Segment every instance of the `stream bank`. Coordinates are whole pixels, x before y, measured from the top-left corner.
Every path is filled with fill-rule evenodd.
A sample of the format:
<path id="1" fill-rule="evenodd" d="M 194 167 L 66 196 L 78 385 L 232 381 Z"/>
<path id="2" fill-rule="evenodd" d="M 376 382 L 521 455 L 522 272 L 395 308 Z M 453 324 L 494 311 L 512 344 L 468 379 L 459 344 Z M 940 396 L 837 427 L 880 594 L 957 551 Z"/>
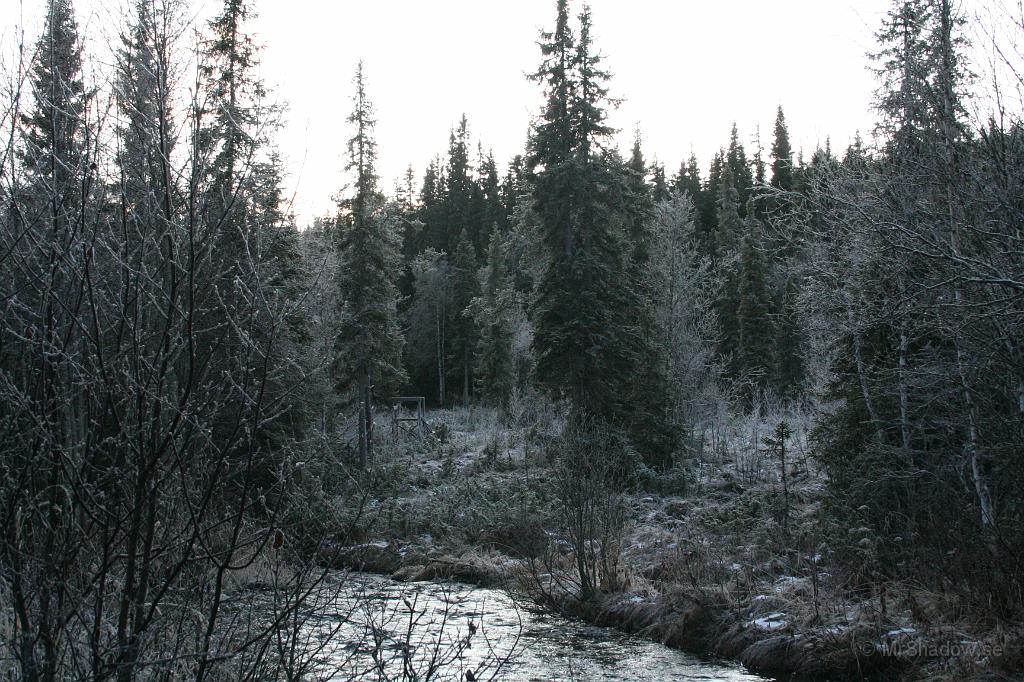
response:
<path id="1" fill-rule="evenodd" d="M 798 456 L 790 472 L 788 529 L 783 532 L 778 521 L 779 486 L 766 464 L 755 465 L 738 449 L 695 462 L 639 487 L 627 497 L 629 521 L 621 548 L 620 586 L 587 603 L 564 594 L 555 598 L 532 589 L 528 566 L 545 552 L 565 552 L 566 540 L 558 535 L 550 486 L 551 462 L 544 452 L 554 427 L 537 417 L 518 425 L 505 425 L 490 412 L 476 408 L 431 413 L 431 420 L 446 436 L 439 442 L 397 441 L 382 449 L 371 492 L 357 519 L 341 518 L 339 525 L 357 530 L 329 553 L 335 566 L 370 571 L 402 581 L 454 581 L 513 590 L 564 615 L 634 633 L 699 656 L 740 661 L 753 672 L 780 678 L 843 680 L 1015 680 L 1024 672 L 1024 629 L 1014 624 L 985 624 L 953 619 L 955 595 L 930 594 L 913 585 L 853 584 L 829 556 L 829 536 L 820 534 L 819 513 L 824 485 L 810 458 Z"/>
<path id="2" fill-rule="evenodd" d="M 446 555 L 428 558 L 414 552 L 405 557 L 397 545 L 381 541 L 353 546 L 343 554 L 342 567 L 382 575 L 402 583 L 443 582 L 467 584 L 482 588 L 509 589 L 549 612 L 590 624 L 639 636 L 708 661 L 729 660 L 740 662 L 751 673 L 777 679 L 845 681 L 871 679 L 884 680 L 899 679 L 908 668 L 907 662 L 885 654 L 880 641 L 876 647 L 871 628 L 850 629 L 843 632 L 776 632 L 769 623 L 764 627 L 749 623 L 748 615 L 724 599 L 699 599 L 681 593 L 654 598 L 628 593 L 605 595 L 587 602 L 566 594 L 554 597 L 530 589 L 524 577 L 525 564 L 510 557 L 493 554 L 487 557 L 469 550 L 461 556 Z"/>

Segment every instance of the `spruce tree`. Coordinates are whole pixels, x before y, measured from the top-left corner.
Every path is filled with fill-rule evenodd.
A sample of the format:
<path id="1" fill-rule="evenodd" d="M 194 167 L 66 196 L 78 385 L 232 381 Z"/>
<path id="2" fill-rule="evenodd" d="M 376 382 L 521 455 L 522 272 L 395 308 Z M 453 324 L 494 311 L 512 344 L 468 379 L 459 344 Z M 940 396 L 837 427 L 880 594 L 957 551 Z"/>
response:
<path id="1" fill-rule="evenodd" d="M 491 239 L 482 284 L 482 292 L 472 303 L 472 314 L 477 327 L 478 339 L 474 368 L 476 391 L 489 403 L 503 410 L 507 409 L 516 381 L 516 372 L 513 348 L 515 330 L 513 313 L 516 306 L 516 294 L 506 270 L 504 241 L 499 233 L 493 233 Z"/>
<path id="2" fill-rule="evenodd" d="M 201 325 L 207 332 L 200 335 L 197 344 L 220 372 L 245 362 L 246 336 L 228 322 L 233 310 L 243 305 L 250 291 L 257 289 L 256 268 L 252 267 L 250 244 L 254 244 L 251 192 L 256 159 L 265 139 L 260 134 L 264 122 L 264 86 L 257 76 L 258 52 L 251 37 L 245 30 L 245 24 L 253 15 L 248 0 L 224 0 L 220 11 L 208 24 L 209 36 L 203 41 L 199 67 L 203 93 L 194 104 L 192 116 L 197 129 L 190 183 L 196 187 L 200 202 L 188 208 L 196 214 L 189 217 L 205 227 L 208 234 L 202 245 L 207 249 L 216 275 L 216 285 L 200 292 L 202 299 L 198 307 L 204 311 Z M 231 428 L 233 416 L 225 415 L 224 428 Z"/>
<path id="3" fill-rule="evenodd" d="M 714 250 L 713 254 L 720 263 L 727 263 L 736 252 L 743 230 L 740 212 L 740 196 L 730 169 L 727 165 L 723 170 L 717 201 L 717 221 Z"/>
<path id="4" fill-rule="evenodd" d="M 666 433 L 665 412 L 658 404 L 663 386 L 654 386 L 644 405 L 632 401 L 639 378 L 644 376 L 653 354 L 636 320 L 636 312 L 644 305 L 630 273 L 619 224 L 631 216 L 624 215 L 628 202 L 621 162 L 600 150 L 612 132 L 606 121 L 608 75 L 601 69 L 599 56 L 593 50 L 590 13 L 586 8 L 581 12 L 578 41 L 569 28 L 566 0 L 559 0 L 555 32 L 542 34 L 541 48 L 544 59 L 534 79 L 544 84 L 547 102 L 531 138 L 530 166 L 535 169 L 534 206 L 542 226 L 547 260 L 534 304 L 535 336 L 538 375 L 548 388 L 570 400 L 575 418 L 594 416 L 626 431 L 651 462 L 663 467 L 669 462 L 675 443 L 671 433 Z"/>
<path id="5" fill-rule="evenodd" d="M 446 251 L 447 247 L 443 198 L 444 186 L 444 174 L 440 159 L 436 158 L 430 162 L 425 170 L 420 194 L 420 205 L 418 216 L 420 223 L 419 235 L 411 252 L 418 254 L 430 248 L 440 252 Z"/>
<path id="6" fill-rule="evenodd" d="M 468 406 L 473 388 L 473 362 L 476 351 L 477 339 L 477 329 L 472 316 L 471 306 L 479 291 L 478 264 L 473 244 L 464 230 L 459 236 L 452 264 L 452 318 L 449 325 L 450 337 L 448 344 L 451 356 L 450 367 L 458 374 L 457 378 L 463 406 Z"/>
<path id="7" fill-rule="evenodd" d="M 599 72 L 587 74 L 587 91 L 583 93 L 583 68 L 591 69 L 592 64 L 581 64 L 580 56 L 589 62 L 589 38 L 580 40 L 580 49 L 570 28 L 567 0 L 558 0 L 555 32 L 542 34 L 541 48 L 544 60 L 534 78 L 544 85 L 547 102 L 531 138 L 530 166 L 537 171 L 533 202 L 544 229 L 543 239 L 550 253 L 534 305 L 538 374 L 549 389 L 566 394 L 577 412 L 608 414 L 620 396 L 615 367 L 609 372 L 608 363 L 625 364 L 624 350 L 608 306 L 595 289 L 599 285 L 613 289 L 612 279 L 625 279 L 619 239 L 607 221 L 598 221 L 600 208 L 609 214 L 613 208 L 595 203 L 609 200 L 605 193 L 585 191 L 599 188 L 594 177 L 608 172 L 600 163 L 593 143 L 612 132 L 604 123 L 605 75 Z"/>
<path id="8" fill-rule="evenodd" d="M 420 208 L 417 201 L 417 191 L 415 187 L 415 173 L 411 163 L 396 186 L 395 192 L 396 216 L 400 224 L 402 270 L 398 280 L 398 285 L 401 297 L 400 308 L 404 313 L 413 292 L 413 279 L 409 265 L 422 248 L 420 242 L 423 224 L 420 218 Z"/>
<path id="9" fill-rule="evenodd" d="M 354 132 L 347 144 L 348 162 L 345 169 L 355 177 L 351 196 L 341 202 L 338 218 L 339 252 L 338 282 L 344 308 L 332 363 L 332 374 L 339 392 L 354 389 L 359 408 L 360 439 L 359 448 L 360 463 L 364 468 L 372 458 L 373 436 L 373 395 L 393 395 L 404 378 L 401 360 L 403 343 L 396 312 L 398 294 L 396 285 L 399 263 L 397 240 L 392 222 L 385 213 L 375 168 L 378 149 L 373 134 L 375 125 L 374 110 L 366 91 L 366 80 L 361 61 L 354 77 L 353 111 L 347 119 Z"/>
<path id="10" fill-rule="evenodd" d="M 798 301 L 799 293 L 797 277 L 792 274 L 786 278 L 776 322 L 775 358 L 774 377 L 773 383 L 780 395 L 785 398 L 794 399 L 800 396 L 805 388 L 805 339 L 799 315 Z"/>
<path id="11" fill-rule="evenodd" d="M 413 282 L 413 293 L 406 315 L 408 334 L 408 349 L 406 354 L 415 386 L 423 386 L 427 395 L 436 395 L 436 403 L 443 407 L 446 403 L 446 385 L 449 331 L 453 297 L 451 268 L 445 254 L 428 247 L 410 262 L 410 269 Z"/>
<path id="12" fill-rule="evenodd" d="M 142 229 L 145 233 L 158 234 L 164 231 L 172 219 L 175 190 L 171 156 L 176 141 L 172 116 L 170 60 L 173 49 L 170 23 L 172 19 L 173 3 L 156 5 L 146 0 L 136 0 L 133 25 L 122 38 L 123 45 L 117 56 L 117 76 L 115 91 L 121 122 L 117 129 L 119 146 L 117 161 L 120 171 L 122 208 L 130 221 L 148 223 Z"/>
<path id="13" fill-rule="evenodd" d="M 698 243 L 703 255 L 717 262 L 717 237 L 718 211 L 722 189 L 722 180 L 725 167 L 725 151 L 720 149 L 712 158 L 709 168 L 708 177 L 696 202 L 696 207 L 698 211 Z"/>
<path id="14" fill-rule="evenodd" d="M 505 177 L 502 183 L 500 192 L 505 220 L 506 229 L 516 209 L 520 202 L 521 196 L 528 193 L 525 161 L 523 156 L 517 154 L 509 163 Z"/>
<path id="15" fill-rule="evenodd" d="M 481 199 L 481 207 L 477 218 L 479 227 L 478 240 L 476 244 L 478 258 L 484 258 L 489 252 L 489 246 L 493 231 L 499 231 L 503 233 L 507 230 L 507 214 L 505 210 L 498 174 L 493 152 L 488 152 L 485 156 L 481 148 L 479 156 L 477 185 Z"/>
<path id="16" fill-rule="evenodd" d="M 737 315 L 740 294 L 739 261 L 737 251 L 738 241 L 741 237 L 743 224 L 739 214 L 738 192 L 734 188 L 730 169 L 726 165 L 722 170 L 718 199 L 718 220 L 711 258 L 713 264 L 722 277 L 722 287 L 715 306 L 718 316 L 720 334 L 718 348 L 720 356 L 725 360 L 728 373 L 732 378 L 738 378 L 741 372 L 739 353 L 739 325 Z"/>
<path id="17" fill-rule="evenodd" d="M 246 231 L 245 181 L 251 176 L 257 152 L 264 141 L 261 128 L 266 122 L 264 85 L 256 75 L 257 49 L 250 35 L 245 32 L 244 25 L 254 14 L 247 0 L 224 0 L 222 10 L 210 23 L 211 37 L 207 40 L 200 71 L 205 78 L 206 98 L 197 116 L 202 127 L 199 152 L 206 157 L 206 194 L 203 205 L 204 218 L 217 232 L 216 256 L 223 273 L 223 296 L 227 296 L 233 280 L 245 266 L 239 262 L 246 258 L 245 242 L 250 236 Z"/>
<path id="18" fill-rule="evenodd" d="M 33 103 L 31 113 L 22 118 L 24 144 L 20 151 L 27 184 L 22 202 L 22 215 L 43 215 L 51 230 L 49 237 L 55 249 L 66 246 L 70 227 L 77 219 L 83 203 L 81 193 L 86 176 L 91 174 L 88 145 L 85 136 L 86 113 L 90 98 L 86 93 L 82 78 L 82 55 L 77 24 L 70 0 L 49 0 L 43 32 L 36 46 L 37 57 L 33 60 L 29 74 Z"/>
<path id="19" fill-rule="evenodd" d="M 680 165 L 679 172 L 672 178 L 672 188 L 679 194 L 686 193 L 696 206 L 696 204 L 702 192 L 702 183 L 700 174 L 698 161 L 695 154 L 691 153 L 688 159 Z"/>
<path id="20" fill-rule="evenodd" d="M 761 143 L 760 126 L 757 126 L 755 133 L 755 150 L 754 157 L 752 161 L 753 177 L 753 181 L 755 189 L 764 185 L 766 181 L 766 166 L 763 157 L 763 148 Z"/>
<path id="21" fill-rule="evenodd" d="M 651 166 L 649 170 L 651 177 L 651 196 L 654 203 L 656 203 L 668 200 L 671 196 L 668 182 L 666 175 L 664 164 L 655 161 Z"/>
<path id="22" fill-rule="evenodd" d="M 933 58 L 935 53 L 931 28 L 934 23 L 933 3 L 929 0 L 902 0 L 893 3 L 884 27 L 876 37 L 882 48 L 871 57 L 878 63 L 876 72 L 881 81 L 877 104 L 881 119 L 878 130 L 884 137 L 890 157 L 909 159 L 922 153 L 930 137 L 934 139 L 939 136 L 937 129 L 939 119 L 934 108 L 937 101 L 932 85 L 936 75 L 937 60 Z"/>
<path id="23" fill-rule="evenodd" d="M 784 191 L 792 191 L 795 187 L 793 168 L 792 150 L 789 139 L 789 134 L 781 104 L 778 108 L 774 128 L 774 139 L 771 150 L 772 168 L 771 186 Z"/>
<path id="24" fill-rule="evenodd" d="M 469 139 L 468 122 L 464 114 L 457 127 L 451 132 L 443 186 L 442 208 L 444 239 L 443 250 L 450 254 L 455 254 L 464 233 L 469 239 L 475 250 L 480 227 L 475 199 L 477 194 L 477 188 L 469 158 Z"/>
<path id="25" fill-rule="evenodd" d="M 646 175 L 648 169 L 643 156 L 640 131 L 636 130 L 634 138 L 634 143 L 629 161 L 626 165 L 626 197 L 629 204 L 626 208 L 628 235 L 632 247 L 631 264 L 634 269 L 643 270 L 649 257 L 649 241 L 647 233 L 647 227 L 654 205 L 651 189 L 647 182 Z"/>
<path id="26" fill-rule="evenodd" d="M 21 131 L 7 131 L 13 138 L 19 137 L 24 185 L 12 191 L 10 209 L 11 225 L 0 219 L 4 250 L 3 295 L 7 302 L 0 327 L 0 374 L 4 387 L 4 441 L 2 458 L 12 484 L 0 489 L 5 510 L 3 526 L 10 539 L 2 547 L 5 574 L 18 565 L 16 580 L 6 580 L 7 603 L 19 602 L 22 615 L 18 620 L 19 652 L 5 655 L 5 665 L 13 676 L 19 662 L 23 679 L 60 679 L 62 621 L 76 619 L 78 599 L 76 563 L 94 560 L 84 554 L 71 490 L 82 490 L 82 476 L 95 477 L 95 462 L 77 455 L 91 452 L 86 439 L 76 437 L 77 423 L 90 427 L 89 436 L 112 443 L 118 429 L 108 419 L 100 431 L 92 433 L 97 414 L 83 412 L 96 404 L 87 397 L 91 384 L 78 382 L 89 375 L 78 363 L 92 363 L 92 346 L 100 340 L 87 337 L 87 351 L 81 352 L 67 343 L 95 312 L 83 306 L 84 281 L 74 271 L 90 263 L 84 256 L 93 250 L 85 230 L 93 231 L 87 188 L 93 174 L 86 118 L 89 104 L 82 79 L 81 45 L 73 9 L 69 0 L 49 0 L 44 26 L 28 76 L 32 92 L 31 113 L 21 119 Z M 21 430 L 35 434 L 28 448 L 17 446 Z M 90 486 L 88 496 L 103 495 Z"/>
<path id="27" fill-rule="evenodd" d="M 751 216 L 746 222 L 746 230 L 743 236 L 737 274 L 738 279 L 736 321 L 738 336 L 737 361 L 738 375 L 746 378 L 744 396 L 748 408 L 760 390 L 766 387 L 773 364 L 773 349 L 774 333 L 771 317 L 771 303 L 767 288 L 767 268 L 761 249 L 761 234 L 760 223 Z"/>
<path id="28" fill-rule="evenodd" d="M 754 181 L 752 168 L 748 161 L 744 147 L 740 141 L 737 127 L 734 122 L 730 134 L 730 141 L 723 161 L 731 174 L 732 182 L 738 196 L 738 203 L 741 216 L 745 216 L 746 208 L 753 189 Z"/>
<path id="29" fill-rule="evenodd" d="M 710 234 L 711 227 L 704 220 L 713 220 L 713 207 L 710 212 L 706 210 L 706 204 L 714 202 L 714 197 L 709 201 L 709 192 L 705 190 L 701 178 L 698 161 L 695 154 L 691 153 L 689 158 L 681 164 L 678 172 L 672 179 L 672 188 L 679 195 L 685 195 L 689 197 L 697 212 L 694 217 L 696 246 L 701 254 L 710 257 L 712 252 Z"/>

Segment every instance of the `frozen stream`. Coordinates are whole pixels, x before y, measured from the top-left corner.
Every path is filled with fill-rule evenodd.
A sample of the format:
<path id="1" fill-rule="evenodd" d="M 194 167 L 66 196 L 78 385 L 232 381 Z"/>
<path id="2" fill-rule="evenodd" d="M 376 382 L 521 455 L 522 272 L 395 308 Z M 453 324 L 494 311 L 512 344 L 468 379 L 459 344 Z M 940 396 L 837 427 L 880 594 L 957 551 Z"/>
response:
<path id="1" fill-rule="evenodd" d="M 400 583 L 376 576 L 356 574 L 332 578 L 327 616 L 305 625 L 306 647 L 319 647 L 317 678 L 335 680 L 400 680 L 404 679 L 469 680 L 676 680 L 746 682 L 765 679 L 749 673 L 736 664 L 706 662 L 645 639 L 516 606 L 504 592 L 458 584 Z"/>

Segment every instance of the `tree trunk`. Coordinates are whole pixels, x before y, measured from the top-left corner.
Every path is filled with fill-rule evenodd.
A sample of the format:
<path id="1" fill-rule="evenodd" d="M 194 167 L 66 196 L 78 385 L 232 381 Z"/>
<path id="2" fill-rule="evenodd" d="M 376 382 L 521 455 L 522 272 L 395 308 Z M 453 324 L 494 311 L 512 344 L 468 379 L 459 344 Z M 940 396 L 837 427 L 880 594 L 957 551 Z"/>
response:
<path id="1" fill-rule="evenodd" d="M 367 426 L 367 461 L 363 463 L 365 466 L 374 460 L 374 388 L 370 382 L 370 373 L 368 372 L 365 377 L 366 387 L 366 392 L 362 398 L 362 408 Z"/>
<path id="2" fill-rule="evenodd" d="M 853 323 L 852 313 L 848 308 L 847 316 L 851 329 L 855 362 L 862 396 L 874 429 L 876 442 L 880 445 L 884 442 L 884 435 L 881 428 L 881 423 L 870 394 L 865 367 L 863 360 L 861 339 L 858 331 Z"/>
<path id="3" fill-rule="evenodd" d="M 468 348 L 464 348 L 463 355 L 463 406 L 468 408 L 470 395 L 470 364 Z"/>
<path id="4" fill-rule="evenodd" d="M 437 369 L 438 375 L 438 405 L 444 407 L 445 386 L 444 377 L 445 373 L 444 369 L 444 336 L 443 311 L 440 306 L 435 306 L 436 338 Z"/>
<path id="5" fill-rule="evenodd" d="M 370 382 L 370 375 L 368 369 L 363 372 L 360 389 L 361 393 L 361 425 L 360 462 L 361 468 L 365 469 L 372 460 L 373 436 L 373 421 L 372 398 L 373 387 Z"/>
<path id="6" fill-rule="evenodd" d="M 787 469 L 785 437 L 780 434 L 779 441 L 779 449 L 781 465 L 781 475 L 783 490 L 783 509 L 782 522 L 783 534 L 788 537 L 789 505 L 788 480 Z"/>
<path id="7" fill-rule="evenodd" d="M 359 407 L 358 413 L 359 433 L 359 460 L 360 468 L 365 470 L 370 460 L 372 420 L 371 407 L 369 403 L 370 390 L 369 373 L 366 368 L 358 369 L 359 375 L 358 395 Z"/>
<path id="8" fill-rule="evenodd" d="M 898 382 L 901 436 L 901 446 L 905 453 L 909 450 L 910 434 L 908 410 L 908 396 L 905 376 L 907 363 L 906 358 L 908 343 L 908 339 L 904 325 L 901 324 L 898 366 Z"/>

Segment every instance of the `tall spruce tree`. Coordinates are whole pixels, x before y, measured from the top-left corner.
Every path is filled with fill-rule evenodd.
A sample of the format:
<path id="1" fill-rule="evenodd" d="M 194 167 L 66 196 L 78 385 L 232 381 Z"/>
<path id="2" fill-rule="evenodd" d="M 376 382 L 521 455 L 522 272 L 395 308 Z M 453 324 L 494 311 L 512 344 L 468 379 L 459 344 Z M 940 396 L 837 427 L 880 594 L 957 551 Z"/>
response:
<path id="1" fill-rule="evenodd" d="M 474 245 L 464 230 L 460 233 L 452 263 L 452 319 L 449 325 L 450 335 L 448 345 L 452 357 L 450 367 L 459 375 L 454 378 L 458 381 L 463 406 L 468 406 L 473 389 L 473 363 L 476 350 L 478 331 L 473 319 L 471 307 L 472 303 L 479 293 L 478 265 Z"/>
<path id="2" fill-rule="evenodd" d="M 792 191 L 795 187 L 795 181 L 793 171 L 793 154 L 783 110 L 780 104 L 777 110 L 777 114 L 774 126 L 774 138 L 771 150 L 772 168 L 771 186 L 784 191 Z"/>
<path id="3" fill-rule="evenodd" d="M 24 146 L 20 149 L 26 184 L 21 210 L 23 214 L 45 216 L 52 233 L 49 237 L 55 248 L 66 246 L 69 228 L 77 219 L 82 206 L 82 190 L 90 173 L 89 142 L 86 137 L 86 116 L 90 98 L 85 89 L 82 74 L 82 50 L 72 3 L 68 0 L 49 0 L 43 32 L 36 46 L 37 58 L 33 60 L 29 73 L 33 103 L 30 114 L 22 118 Z"/>
<path id="4" fill-rule="evenodd" d="M 522 155 L 517 154 L 509 163 L 505 176 L 501 185 L 501 197 L 505 219 L 504 226 L 507 228 L 517 207 L 520 203 L 522 195 L 528 193 L 525 161 Z"/>
<path id="5" fill-rule="evenodd" d="M 373 436 L 373 395 L 391 395 L 405 378 L 401 360 L 403 341 L 396 314 L 398 294 L 396 283 L 399 264 L 397 239 L 393 225 L 385 211 L 376 173 L 377 146 L 373 133 L 375 125 L 374 110 L 366 91 L 366 79 L 361 61 L 354 77 L 353 112 L 347 117 L 354 133 L 347 143 L 348 161 L 345 169 L 355 177 L 351 196 L 341 202 L 337 225 L 340 251 L 338 281 L 344 307 L 331 370 L 339 391 L 354 389 L 359 406 L 359 454 L 361 466 L 365 467 L 372 458 Z"/>
<path id="6" fill-rule="evenodd" d="M 649 169 L 651 177 L 651 195 L 654 202 L 656 203 L 668 200 L 671 195 L 664 165 L 656 160 L 651 165 Z"/>
<path id="7" fill-rule="evenodd" d="M 276 483 L 283 450 L 301 432 L 305 406 L 293 383 L 305 373 L 297 364 L 298 346 L 307 330 L 296 305 L 302 286 L 298 234 L 290 215 L 286 215 L 282 194 L 283 174 L 280 156 L 272 146 L 272 136 L 280 125 L 281 107 L 272 101 L 259 75 L 259 49 L 247 27 L 255 14 L 248 0 L 225 0 L 218 15 L 210 21 L 199 68 L 203 90 L 193 105 L 192 124 L 196 129 L 188 191 L 195 199 L 182 208 L 190 223 L 201 225 L 205 235 L 197 244 L 211 264 L 216 283 L 200 291 L 196 307 L 200 310 L 196 345 L 215 373 L 244 373 L 257 366 L 255 374 L 265 387 L 265 405 L 274 405 L 274 413 L 251 430 L 254 452 L 231 454 L 233 494 L 243 495 L 251 485 L 267 490 Z M 256 299 L 261 302 L 251 329 L 242 328 L 231 321 L 238 309 L 249 310 Z M 229 435 L 236 429 L 237 415 L 225 409 L 218 425 Z M 245 401 L 232 401 L 242 415 L 255 408 Z M 243 481 L 241 475 L 254 460 L 258 463 Z"/>
<path id="8" fill-rule="evenodd" d="M 492 150 L 485 155 L 481 146 L 479 152 L 477 187 L 479 192 L 481 205 L 479 209 L 477 219 L 479 227 L 476 246 L 478 258 L 485 259 L 489 252 L 491 235 L 495 230 L 504 233 L 507 229 L 507 216 L 503 202 L 496 162 Z"/>
<path id="9" fill-rule="evenodd" d="M 696 204 L 702 192 L 702 183 L 699 168 L 698 160 L 695 154 L 691 153 L 687 160 L 681 164 L 679 170 L 672 180 L 672 188 L 679 194 L 687 194 L 691 200 Z"/>
<path id="10" fill-rule="evenodd" d="M 443 195 L 444 191 L 444 174 L 441 160 L 435 157 L 427 166 L 424 173 L 420 194 L 418 217 L 420 224 L 418 238 L 410 251 L 415 254 L 419 254 L 429 248 L 443 253 L 448 248 L 445 231 Z"/>
<path id="11" fill-rule="evenodd" d="M 709 237 L 711 228 L 704 221 L 708 219 L 713 219 L 713 215 L 708 215 L 706 204 L 714 202 L 714 198 L 709 202 L 708 198 L 709 192 L 705 191 L 700 174 L 699 165 L 696 155 L 692 151 L 687 160 L 682 162 L 677 173 L 672 179 L 672 189 L 678 194 L 688 196 L 692 202 L 696 211 L 694 221 L 696 246 L 702 255 L 710 257 L 712 251 Z M 714 212 L 712 207 L 710 213 Z"/>
<path id="12" fill-rule="evenodd" d="M 60 679 L 63 623 L 75 618 L 78 601 L 76 562 L 88 562 L 69 501 L 85 470 L 92 476 L 94 462 L 73 460 L 85 439 L 78 429 L 95 423 L 93 414 L 80 414 L 89 404 L 77 382 L 84 373 L 76 364 L 82 356 L 90 363 L 89 351 L 79 353 L 67 343 L 83 322 L 72 311 L 81 308 L 83 282 L 73 271 L 90 262 L 82 256 L 93 251 L 85 229 L 92 230 L 88 187 L 93 176 L 87 115 L 89 100 L 83 83 L 80 39 L 72 5 L 68 0 L 50 0 L 29 76 L 32 93 L 32 112 L 21 120 L 20 136 L 24 185 L 13 190 L 10 211 L 15 230 L 3 229 L 5 310 L 0 345 L 0 371 L 5 389 L 3 462 L 14 484 L 3 490 L 4 534 L 13 540 L 0 544 L 0 560 L 14 580 L 5 580 L 9 603 L 18 603 L 18 649 L 5 656 L 13 676 L 17 660 L 24 679 Z M 22 429 L 34 435 L 29 449 L 17 449 L 15 432 Z M 31 421 L 8 421 L 8 416 L 25 411 Z M 117 431 L 108 427 L 90 435 L 106 437 Z M 11 318 L 23 323 L 11 334 Z"/>
<path id="13" fill-rule="evenodd" d="M 803 327 L 801 323 L 799 303 L 799 286 L 797 276 L 791 273 L 786 279 L 781 296 L 778 315 L 775 323 L 774 374 L 773 385 L 782 397 L 793 400 L 804 393 L 806 377 L 806 363 L 805 359 L 806 345 Z"/>
<path id="14" fill-rule="evenodd" d="M 719 354 L 726 364 L 727 372 L 733 379 L 741 375 L 738 317 L 740 279 L 739 274 L 738 243 L 743 231 L 743 224 L 739 214 L 739 204 L 738 193 L 734 186 L 731 172 L 728 166 L 723 166 L 719 186 L 717 220 L 717 227 L 711 254 L 712 263 L 722 277 L 722 287 L 715 306 L 718 316 L 720 333 L 718 346 Z"/>
<path id="15" fill-rule="evenodd" d="M 422 386 L 426 394 L 436 396 L 436 403 L 441 406 L 446 405 L 446 385 L 449 332 L 453 293 L 451 267 L 445 254 L 429 247 L 413 258 L 410 267 L 413 284 L 413 293 L 406 313 L 409 346 L 406 355 L 410 368 L 410 374 L 415 386 Z"/>
<path id="16" fill-rule="evenodd" d="M 722 181 L 725 168 L 725 151 L 721 149 L 713 156 L 709 166 L 708 176 L 695 204 L 699 214 L 698 227 L 698 241 L 702 255 L 707 256 L 717 263 L 717 236 L 718 212 L 722 188 Z"/>
<path id="17" fill-rule="evenodd" d="M 654 205 L 651 189 L 647 182 L 647 173 L 648 169 L 643 156 L 641 135 L 638 128 L 634 136 L 634 143 L 629 160 L 626 165 L 626 197 L 629 203 L 626 209 L 628 224 L 628 236 L 631 243 L 631 263 L 633 268 L 643 269 L 649 258 L 649 239 L 647 233 L 648 224 Z"/>
<path id="18" fill-rule="evenodd" d="M 731 174 L 733 185 L 738 195 L 738 203 L 741 216 L 746 216 L 745 211 L 752 193 L 754 184 L 754 175 L 752 167 L 747 158 L 745 149 L 739 138 L 738 127 L 734 122 L 730 132 L 730 141 L 724 157 L 724 162 Z"/>
<path id="19" fill-rule="evenodd" d="M 121 172 L 121 193 L 122 209 L 129 220 L 149 223 L 141 230 L 157 235 L 166 229 L 173 216 L 176 190 L 171 158 L 175 142 L 175 128 L 172 117 L 171 90 L 173 86 L 170 61 L 174 47 L 172 43 L 175 3 L 157 4 L 147 0 L 138 0 L 135 5 L 132 25 L 122 37 L 123 46 L 118 54 L 115 91 L 121 122 L 118 127 L 118 165 Z"/>
<path id="20" fill-rule="evenodd" d="M 727 165 L 723 170 L 717 200 L 717 220 L 714 250 L 713 255 L 724 265 L 736 252 L 743 233 L 743 227 L 740 212 L 740 196 L 735 184 L 735 180 L 730 169 Z"/>
<path id="21" fill-rule="evenodd" d="M 464 233 L 476 250 L 477 237 L 480 230 L 477 197 L 477 187 L 469 156 L 469 133 L 467 117 L 463 114 L 457 127 L 451 132 L 443 186 L 442 205 L 443 227 L 445 238 L 443 249 L 450 254 L 455 254 L 457 250 Z"/>
<path id="22" fill-rule="evenodd" d="M 747 215 L 751 215 L 764 222 L 768 216 L 769 211 L 765 195 L 766 191 L 765 186 L 767 182 L 766 171 L 766 164 L 764 160 L 764 151 L 761 140 L 760 125 L 755 128 L 754 146 L 754 154 L 751 163 L 753 187 L 747 206 Z"/>
<path id="23" fill-rule="evenodd" d="M 636 313 L 644 304 L 629 273 L 620 225 L 629 218 L 624 212 L 628 204 L 621 163 L 600 151 L 613 130 L 606 124 L 607 76 L 592 45 L 590 12 L 585 8 L 581 13 L 578 40 L 569 28 L 567 2 L 558 0 L 555 31 L 542 34 L 543 63 L 533 78 L 544 85 L 547 102 L 531 137 L 530 164 L 535 171 L 534 204 L 542 226 L 547 261 L 534 304 L 538 377 L 549 389 L 570 399 L 575 416 L 592 415 L 625 430 L 650 461 L 662 467 L 670 461 L 675 443 L 654 403 L 660 386 L 655 386 L 644 406 L 631 401 L 639 377 L 644 376 L 649 347 L 636 322 Z M 658 429 L 648 429 L 661 417 Z"/>
<path id="24" fill-rule="evenodd" d="M 761 225 L 754 216 L 750 216 L 746 221 L 746 227 L 740 248 L 737 276 L 738 281 L 737 292 L 736 327 L 738 332 L 737 364 L 738 376 L 745 378 L 743 394 L 746 404 L 750 406 L 760 391 L 767 386 L 773 364 L 773 351 L 774 333 L 771 317 L 771 302 L 767 286 L 767 266 L 762 251 Z"/>
<path id="25" fill-rule="evenodd" d="M 247 268 L 238 262 L 246 258 L 247 225 L 246 182 L 251 176 L 258 151 L 265 142 L 267 115 L 264 84 L 256 75 L 258 49 L 243 25 L 254 15 L 248 0 L 224 0 L 222 10 L 210 23 L 211 36 L 206 43 L 200 70 L 205 78 L 206 96 L 197 115 L 201 124 L 200 152 L 206 173 L 206 194 L 203 205 L 204 219 L 217 231 L 216 256 L 223 273 L 223 296 L 227 296 L 238 273 Z"/>
<path id="26" fill-rule="evenodd" d="M 476 390 L 487 402 L 503 410 L 507 409 L 516 382 L 516 370 L 513 349 L 515 331 L 513 314 L 517 304 L 515 291 L 507 272 L 504 242 L 500 234 L 494 232 L 491 236 L 487 262 L 483 275 L 481 293 L 473 302 L 471 310 L 477 327 L 478 340 L 474 368 Z"/>

